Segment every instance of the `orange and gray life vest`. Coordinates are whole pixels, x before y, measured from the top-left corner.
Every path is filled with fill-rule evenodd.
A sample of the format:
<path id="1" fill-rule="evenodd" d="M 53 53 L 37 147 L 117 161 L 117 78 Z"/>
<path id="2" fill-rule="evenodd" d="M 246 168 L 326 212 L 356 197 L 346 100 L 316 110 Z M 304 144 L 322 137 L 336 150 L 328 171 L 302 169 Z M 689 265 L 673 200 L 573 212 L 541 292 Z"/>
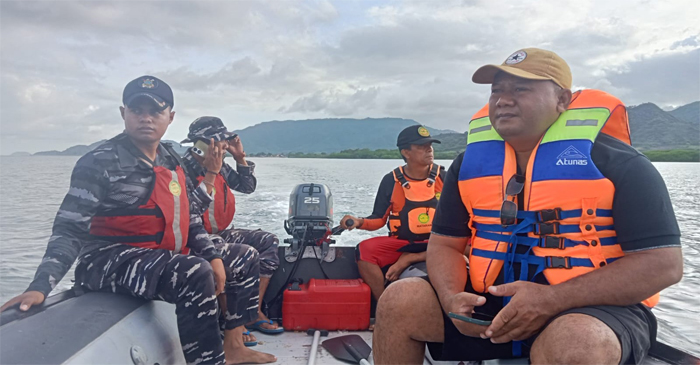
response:
<path id="1" fill-rule="evenodd" d="M 190 219 L 189 214 L 189 202 L 186 190 L 186 178 L 183 169 L 179 166 L 173 171 L 161 166 L 153 167 L 155 182 L 148 201 L 144 204 L 136 208 L 115 209 L 99 212 L 91 220 L 90 233 L 92 238 L 152 249 L 164 249 L 179 253 L 187 254 L 190 250 L 187 246 Z"/>
<path id="2" fill-rule="evenodd" d="M 440 170 L 440 166 L 432 163 L 427 181 L 410 181 L 406 178 L 402 167 L 398 167 L 393 170 L 394 180 L 400 184 L 403 190 L 405 201 L 402 209 L 398 212 L 393 212 L 389 215 L 388 226 L 391 235 L 410 242 L 428 240 L 432 226 L 432 222 L 439 197 L 436 193 L 435 188 L 435 183 Z"/>
<path id="3" fill-rule="evenodd" d="M 475 115 L 469 125 L 468 140 L 458 180 L 461 198 L 471 217 L 469 225 L 472 232 L 472 240 L 469 258 L 469 279 L 475 291 L 484 293 L 503 270 L 505 282 L 527 279 L 528 265 L 537 265 L 537 273 L 543 273 L 550 285 L 555 285 L 600 268 L 624 256 L 623 252 L 617 241 L 612 212 L 615 187 L 597 168 L 591 158 L 591 150 L 598 133 L 605 133 L 630 144 L 629 125 L 625 106 L 616 98 L 599 90 L 584 90 L 575 93 L 569 107 L 546 132 L 532 153 L 527 166 L 524 188 L 524 205 L 517 214 L 518 223 L 502 227 L 499 217 L 500 207 L 505 199 L 514 199 L 505 195 L 506 184 L 517 171 L 516 155 L 512 147 L 493 129 L 488 116 L 488 105 Z M 660 298 L 657 294 L 642 303 L 653 307 Z M 515 275 L 512 267 L 513 262 L 522 263 L 518 279 Z M 527 253 L 516 252 L 517 246 L 527 247 Z"/>
<path id="4" fill-rule="evenodd" d="M 235 214 L 235 197 L 228 185 L 223 175 L 220 172 L 216 177 L 211 195 L 213 199 L 208 208 L 203 215 L 203 225 L 207 232 L 211 234 L 216 234 L 222 231 L 228 227 L 232 221 Z M 200 176 L 196 178 L 200 183 L 204 180 L 204 176 Z"/>

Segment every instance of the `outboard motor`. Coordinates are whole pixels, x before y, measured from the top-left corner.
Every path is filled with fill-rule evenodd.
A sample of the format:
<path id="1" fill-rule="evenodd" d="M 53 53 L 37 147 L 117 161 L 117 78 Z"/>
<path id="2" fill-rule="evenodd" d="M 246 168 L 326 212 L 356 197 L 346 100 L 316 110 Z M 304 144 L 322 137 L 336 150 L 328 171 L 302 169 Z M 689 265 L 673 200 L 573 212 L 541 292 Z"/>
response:
<path id="1" fill-rule="evenodd" d="M 285 220 L 285 231 L 294 238 L 284 240 L 285 243 L 298 244 L 305 240 L 316 240 L 326 238 L 333 223 L 333 202 L 332 195 L 329 188 L 325 185 L 312 183 L 304 183 L 296 186 L 290 195 L 289 212 L 288 220 Z"/>
<path id="2" fill-rule="evenodd" d="M 285 231 L 293 237 L 284 239 L 284 243 L 288 243 L 291 247 L 285 252 L 285 257 L 292 258 L 301 257 L 305 247 L 321 246 L 321 254 L 319 259 L 325 259 L 331 246 L 335 241 L 329 238 L 331 235 L 338 234 L 343 230 L 338 227 L 333 227 L 333 204 L 332 193 L 327 185 L 312 183 L 304 183 L 296 186 L 290 195 L 289 216 L 284 225 Z"/>

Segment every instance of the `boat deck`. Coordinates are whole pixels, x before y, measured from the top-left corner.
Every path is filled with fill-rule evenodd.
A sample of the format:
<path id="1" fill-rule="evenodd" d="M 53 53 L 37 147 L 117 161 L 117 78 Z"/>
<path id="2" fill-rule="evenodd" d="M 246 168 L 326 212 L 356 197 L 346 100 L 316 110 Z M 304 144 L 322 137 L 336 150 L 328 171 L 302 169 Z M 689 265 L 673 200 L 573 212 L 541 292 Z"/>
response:
<path id="1" fill-rule="evenodd" d="M 286 332 L 275 335 L 268 335 L 257 332 L 252 332 L 257 338 L 259 342 L 257 346 L 251 348 L 255 350 L 273 354 L 278 358 L 277 363 L 282 364 L 299 365 L 308 363 L 310 353 L 313 341 L 313 335 L 308 335 L 304 332 Z M 360 335 L 371 347 L 372 336 L 372 332 L 368 331 L 331 331 L 327 337 L 324 336 L 320 338 L 315 360 L 316 364 L 326 364 L 333 365 L 346 363 L 336 359 L 319 344 L 327 339 L 350 334 L 355 334 Z"/>
<path id="2" fill-rule="evenodd" d="M 256 350 L 273 354 L 278 358 L 277 364 L 304 365 L 308 363 L 313 340 L 313 335 L 308 335 L 304 332 L 285 332 L 281 334 L 273 335 L 262 334 L 259 332 L 253 332 L 259 341 L 258 345 L 251 348 Z M 327 337 L 321 337 L 315 359 L 315 364 L 324 365 L 348 364 L 344 362 L 336 359 L 327 351 L 322 347 L 320 343 L 328 339 L 346 335 L 355 334 L 363 338 L 368 345 L 372 345 L 372 331 L 330 331 Z M 442 364 L 446 365 L 459 364 L 459 362 L 450 362 L 436 361 L 432 359 L 426 350 L 426 358 L 423 364 Z M 509 362 L 509 364 L 527 364 L 527 360 L 523 358 L 523 361 L 518 360 Z M 373 363 L 372 353 L 368 362 Z"/>
<path id="3" fill-rule="evenodd" d="M 308 335 L 304 332 L 286 332 L 276 335 L 268 335 L 257 332 L 253 332 L 259 341 L 258 345 L 252 348 L 256 350 L 273 354 L 278 358 L 277 364 L 304 365 L 308 363 L 314 336 Z M 336 359 L 319 344 L 327 339 L 352 334 L 356 334 L 362 337 L 368 345 L 372 346 L 372 332 L 368 331 L 331 331 L 327 337 L 321 337 L 319 343 L 318 350 L 316 353 L 315 363 L 321 365 L 331 365 L 348 364 L 344 362 Z M 482 365 L 521 365 L 528 364 L 528 359 L 518 359 L 502 360 L 485 360 Z M 423 365 L 438 365 L 479 364 L 479 362 L 467 362 L 437 361 L 432 359 L 427 350 Z M 646 357 L 641 364 L 646 365 L 654 365 L 667 364 L 664 362 L 650 357 Z M 369 362 L 373 364 L 372 354 L 370 354 Z"/>
<path id="4" fill-rule="evenodd" d="M 0 316 L 0 338 L 0 351 L 3 363 L 24 364 L 126 364 L 147 365 L 156 364 L 182 364 L 184 360 L 179 343 L 174 305 L 157 301 L 145 301 L 131 297 L 102 293 L 89 293 L 77 297 L 57 295 L 48 299 L 46 303 L 25 313 L 20 313 L 15 310 L 3 312 Z M 308 364 L 314 337 L 304 332 L 285 332 L 274 336 L 253 331 L 259 342 L 253 349 L 275 355 L 278 359 L 277 364 Z M 320 345 L 324 340 L 351 334 L 359 335 L 371 348 L 373 331 L 331 331 L 328 336 L 321 337 L 315 356 L 315 364 L 345 364 L 335 358 Z M 509 364 L 527 364 L 527 359 L 510 360 L 491 360 L 483 362 L 484 365 Z M 469 364 L 469 362 L 444 362 L 431 360 L 427 351 L 423 364 Z M 646 365 L 666 364 L 662 361 L 647 356 L 642 363 Z M 373 363 L 372 354 L 367 361 Z"/>

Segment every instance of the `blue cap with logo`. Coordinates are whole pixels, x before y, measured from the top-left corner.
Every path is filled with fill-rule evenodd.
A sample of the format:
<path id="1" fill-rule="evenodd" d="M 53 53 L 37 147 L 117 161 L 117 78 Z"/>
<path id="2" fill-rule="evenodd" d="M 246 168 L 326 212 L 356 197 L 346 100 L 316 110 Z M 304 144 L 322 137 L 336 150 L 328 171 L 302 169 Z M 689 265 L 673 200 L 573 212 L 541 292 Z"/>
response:
<path id="1" fill-rule="evenodd" d="M 174 105 L 174 99 L 172 89 L 163 81 L 153 76 L 146 75 L 137 78 L 128 83 L 125 87 L 123 93 L 123 105 L 128 106 L 137 100 L 143 98 L 151 102 L 163 110 L 169 106 L 171 109 Z"/>

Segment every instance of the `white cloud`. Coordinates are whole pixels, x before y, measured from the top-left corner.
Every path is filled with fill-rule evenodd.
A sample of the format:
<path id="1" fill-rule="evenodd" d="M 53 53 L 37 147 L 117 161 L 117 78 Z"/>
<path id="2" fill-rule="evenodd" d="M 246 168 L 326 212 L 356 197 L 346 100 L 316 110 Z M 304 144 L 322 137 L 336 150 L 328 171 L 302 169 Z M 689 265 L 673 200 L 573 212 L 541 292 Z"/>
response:
<path id="1" fill-rule="evenodd" d="M 575 86 L 608 90 L 632 105 L 648 101 L 666 105 L 681 105 L 699 99 L 700 27 L 695 19 L 700 10 L 698 1 L 625 1 L 579 0 L 502 2 L 445 0 L 440 2 L 379 0 L 359 1 L 292 0 L 288 1 L 158 1 L 144 2 L 0 1 L 0 132 L 1 152 L 64 149 L 75 144 L 87 144 L 120 132 L 123 127 L 118 113 L 123 85 L 139 75 L 152 74 L 165 80 L 174 88 L 177 115 L 165 138 L 180 140 L 192 120 L 201 115 L 218 115 L 234 130 L 273 119 L 340 117 L 409 117 L 434 127 L 465 131 L 467 119 L 487 101 L 488 86 L 471 84 L 471 74 L 484 63 L 499 63 L 518 48 L 534 46 L 555 50 L 572 65 Z"/>
<path id="2" fill-rule="evenodd" d="M 362 89 L 352 90 L 352 87 L 348 87 L 346 91 L 335 89 L 330 89 L 318 91 L 309 96 L 306 96 L 298 99 L 288 108 L 283 108 L 280 110 L 287 113 L 298 112 L 296 113 L 327 111 L 335 116 L 353 116 L 364 110 L 371 110 L 375 105 L 376 98 L 379 93 L 379 88 L 374 87 L 367 89 Z"/>

